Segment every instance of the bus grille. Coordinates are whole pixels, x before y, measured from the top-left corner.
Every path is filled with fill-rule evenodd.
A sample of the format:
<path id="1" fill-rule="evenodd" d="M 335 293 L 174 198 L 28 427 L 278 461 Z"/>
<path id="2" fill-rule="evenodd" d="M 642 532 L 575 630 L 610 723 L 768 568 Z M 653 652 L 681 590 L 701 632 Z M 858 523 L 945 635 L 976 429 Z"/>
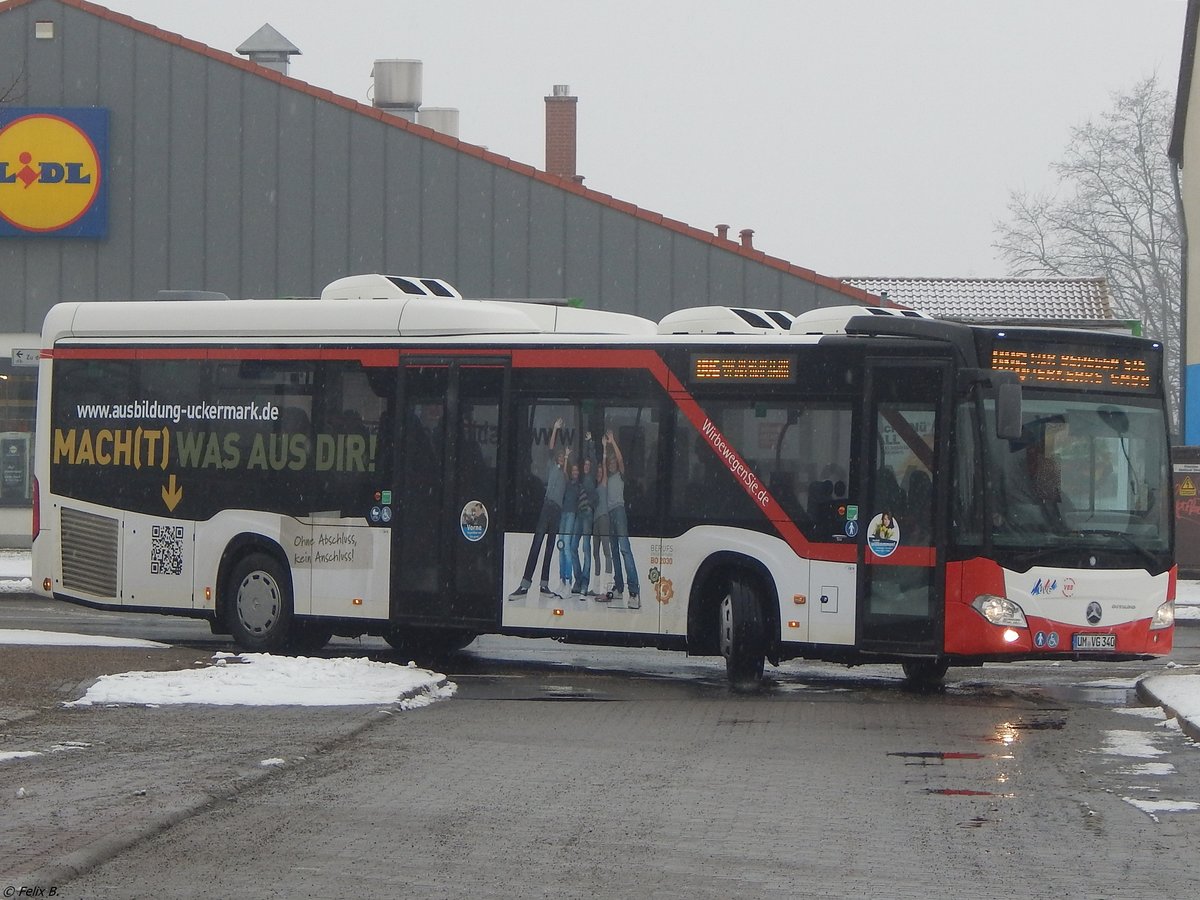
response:
<path id="1" fill-rule="evenodd" d="M 117 600 L 118 551 L 118 520 L 64 507 L 61 512 L 62 582 L 65 589 L 84 592 L 103 598 Z"/>

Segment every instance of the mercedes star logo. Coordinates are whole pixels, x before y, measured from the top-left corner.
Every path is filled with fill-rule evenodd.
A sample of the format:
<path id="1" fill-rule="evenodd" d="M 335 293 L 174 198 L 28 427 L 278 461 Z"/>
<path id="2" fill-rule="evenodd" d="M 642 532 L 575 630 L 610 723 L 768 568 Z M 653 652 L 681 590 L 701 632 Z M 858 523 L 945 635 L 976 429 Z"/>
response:
<path id="1" fill-rule="evenodd" d="M 1097 602 L 1092 602 L 1087 605 L 1085 616 L 1089 624 L 1094 626 L 1100 623 L 1102 616 L 1102 606 Z"/>

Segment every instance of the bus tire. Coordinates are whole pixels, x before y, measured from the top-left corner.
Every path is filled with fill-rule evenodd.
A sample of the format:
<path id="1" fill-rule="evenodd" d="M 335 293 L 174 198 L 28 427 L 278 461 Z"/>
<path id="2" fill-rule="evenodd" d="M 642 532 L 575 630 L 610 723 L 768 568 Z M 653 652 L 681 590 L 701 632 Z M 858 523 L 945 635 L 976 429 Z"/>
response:
<path id="1" fill-rule="evenodd" d="M 762 683 L 767 643 L 762 605 L 756 592 L 741 581 L 736 579 L 729 582 L 724 596 L 719 603 L 718 638 L 721 655 L 725 658 L 728 680 L 735 690 L 754 690 Z"/>
<path id="2" fill-rule="evenodd" d="M 283 567 L 274 557 L 264 553 L 251 553 L 240 560 L 232 569 L 229 577 L 224 608 L 226 622 L 236 644 L 243 649 L 256 652 L 276 652 L 287 646 L 292 628 L 293 606 L 290 577 Z"/>
<path id="3" fill-rule="evenodd" d="M 288 650 L 300 654 L 317 652 L 324 648 L 334 634 L 332 628 L 323 625 L 319 622 L 309 621 L 298 621 L 293 623 L 292 632 L 288 641 Z"/>
<path id="4" fill-rule="evenodd" d="M 901 662 L 906 682 L 912 687 L 921 688 L 927 688 L 936 687 L 942 684 L 949 667 L 948 661 L 939 659 L 912 659 Z"/>

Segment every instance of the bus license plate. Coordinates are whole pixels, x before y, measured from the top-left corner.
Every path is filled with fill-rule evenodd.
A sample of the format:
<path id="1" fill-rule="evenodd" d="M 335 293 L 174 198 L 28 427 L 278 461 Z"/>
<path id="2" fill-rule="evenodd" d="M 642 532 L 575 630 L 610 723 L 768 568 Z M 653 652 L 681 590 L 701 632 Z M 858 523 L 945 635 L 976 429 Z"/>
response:
<path id="1" fill-rule="evenodd" d="M 1072 650 L 1081 651 L 1103 651 L 1116 649 L 1116 634 L 1104 634 L 1093 633 L 1089 634 L 1072 634 Z"/>

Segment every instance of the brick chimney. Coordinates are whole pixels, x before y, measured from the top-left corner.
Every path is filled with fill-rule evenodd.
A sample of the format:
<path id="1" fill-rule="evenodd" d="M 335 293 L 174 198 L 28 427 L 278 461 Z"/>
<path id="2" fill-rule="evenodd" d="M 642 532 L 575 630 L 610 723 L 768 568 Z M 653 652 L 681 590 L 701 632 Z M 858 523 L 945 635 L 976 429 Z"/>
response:
<path id="1" fill-rule="evenodd" d="M 561 84 L 553 86 L 552 95 L 545 97 L 546 120 L 545 125 L 546 156 L 545 171 L 549 174 L 578 181 L 583 181 L 576 173 L 576 145 L 577 97 L 570 95 L 570 86 Z"/>
<path id="2" fill-rule="evenodd" d="M 716 236 L 720 239 L 725 240 L 729 240 L 728 234 L 730 226 L 722 223 L 716 225 Z"/>
<path id="3" fill-rule="evenodd" d="M 749 249 L 753 249 L 753 240 L 754 230 L 748 228 L 746 229 L 742 229 L 739 233 L 741 241 L 741 247 Z"/>

